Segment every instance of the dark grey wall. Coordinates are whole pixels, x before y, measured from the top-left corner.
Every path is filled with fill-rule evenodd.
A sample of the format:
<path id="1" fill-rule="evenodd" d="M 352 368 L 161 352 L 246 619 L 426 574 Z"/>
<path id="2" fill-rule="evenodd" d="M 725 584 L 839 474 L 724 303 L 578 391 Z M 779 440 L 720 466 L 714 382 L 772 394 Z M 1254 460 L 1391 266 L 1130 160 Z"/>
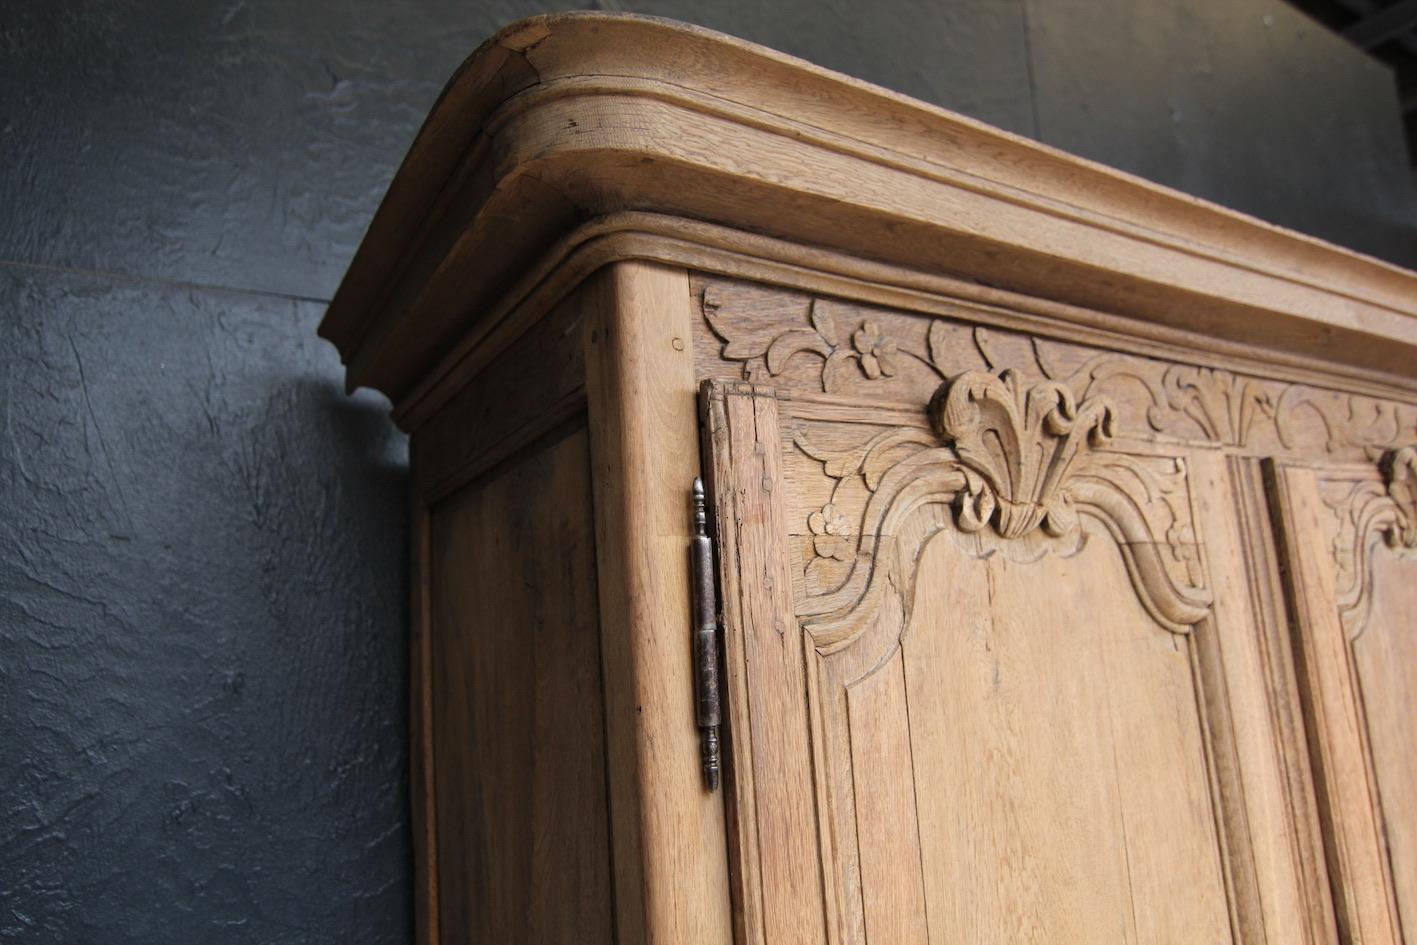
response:
<path id="1" fill-rule="evenodd" d="M 404 943 L 410 936 L 409 836 L 405 813 L 404 448 L 374 396 L 343 397 L 337 360 L 313 330 L 390 176 L 447 74 L 487 33 L 541 7 L 533 2 L 338 0 L 12 0 L 0 12 L 0 535 L 0 943 Z M 1412 203 L 1391 83 L 1380 68 L 1275 0 L 898 0 L 889 3 L 724 1 L 699 12 L 698 20 L 1280 222 L 1398 261 L 1417 262 Z M 626 9 L 694 19 L 690 0 L 625 4 Z"/>

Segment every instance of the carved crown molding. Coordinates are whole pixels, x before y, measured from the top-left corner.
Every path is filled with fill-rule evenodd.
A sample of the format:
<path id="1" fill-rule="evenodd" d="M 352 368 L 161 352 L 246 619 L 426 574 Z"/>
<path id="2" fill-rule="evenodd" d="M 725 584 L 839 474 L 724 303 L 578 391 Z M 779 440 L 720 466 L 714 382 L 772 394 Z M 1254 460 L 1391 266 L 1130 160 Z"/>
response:
<path id="1" fill-rule="evenodd" d="M 848 448 L 817 448 L 808 433 L 797 432 L 794 444 L 835 482 L 830 503 L 809 515 L 812 555 L 807 565 L 808 593 L 799 614 L 823 654 L 841 651 L 871 629 L 883 608 L 891 609 L 892 641 L 909 625 L 917 566 L 925 544 L 944 529 L 969 538 L 977 555 L 1003 553 L 1025 562 L 1049 553 L 1075 554 L 1092 532 L 1114 539 L 1142 605 L 1163 628 L 1183 634 L 1208 614 L 1211 597 L 1201 575 L 1184 462 L 1174 457 L 1136 456 L 1107 449 L 1114 435 L 1115 409 L 1105 397 L 1078 398 L 1066 385 L 1053 381 L 1026 382 L 1019 372 L 1007 370 L 997 373 L 969 371 L 943 383 L 928 407 L 932 429 L 889 427 Z M 864 499 L 851 498 L 856 484 L 864 485 Z M 1082 520 L 1092 520 L 1098 527 L 1084 531 Z"/>
<path id="2" fill-rule="evenodd" d="M 1384 452 L 1376 463 L 1382 478 L 1320 480 L 1320 496 L 1333 515 L 1330 524 L 1330 551 L 1336 567 L 1336 592 L 1340 618 L 1349 639 L 1356 639 L 1366 626 L 1370 615 L 1373 586 L 1373 557 L 1380 545 L 1406 557 L 1417 557 L 1417 445 Z"/>

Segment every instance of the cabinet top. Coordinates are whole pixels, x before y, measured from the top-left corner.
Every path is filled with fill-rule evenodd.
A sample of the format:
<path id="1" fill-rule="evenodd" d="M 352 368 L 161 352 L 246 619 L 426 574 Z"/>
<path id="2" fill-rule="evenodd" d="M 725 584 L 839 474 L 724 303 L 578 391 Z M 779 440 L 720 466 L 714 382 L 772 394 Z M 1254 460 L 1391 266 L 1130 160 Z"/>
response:
<path id="1" fill-rule="evenodd" d="M 1307 237 L 774 51 L 707 30 L 650 17 L 569 13 L 534 17 L 508 26 L 474 52 L 447 84 L 389 188 L 319 330 L 341 350 L 350 387 L 370 385 L 404 404 L 446 369 L 469 334 L 488 334 L 516 303 L 563 269 L 583 276 L 616 259 L 642 258 L 729 272 L 728 259 L 773 258 L 776 265 L 905 285 L 912 275 L 957 278 L 1088 311 L 1126 330 L 1193 332 L 1197 346 L 1239 344 L 1282 361 L 1322 361 L 1367 378 L 1417 391 L 1417 273 Z"/>

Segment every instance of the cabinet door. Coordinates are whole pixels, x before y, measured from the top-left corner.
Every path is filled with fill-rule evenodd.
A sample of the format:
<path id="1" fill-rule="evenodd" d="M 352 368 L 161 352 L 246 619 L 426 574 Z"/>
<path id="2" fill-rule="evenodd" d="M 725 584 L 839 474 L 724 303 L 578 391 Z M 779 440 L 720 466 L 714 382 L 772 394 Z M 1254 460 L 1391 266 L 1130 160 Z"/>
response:
<path id="1" fill-rule="evenodd" d="M 1079 402 L 1065 386 L 1006 373 L 961 373 L 926 406 L 865 404 L 736 384 L 706 384 L 704 406 L 720 559 L 729 737 L 728 777 L 738 931 L 744 943 L 1202 943 L 1285 941 L 1261 920 L 1252 832 L 1236 745 L 1232 675 L 1225 662 L 1254 635 L 1247 609 L 1219 602 L 1211 576 L 1244 584 L 1223 458 L 1210 452 L 1186 456 L 1117 435 L 1112 406 L 1101 396 Z"/>
<path id="2" fill-rule="evenodd" d="M 1285 568 L 1304 709 L 1330 871 L 1335 880 L 1335 908 L 1346 941 L 1368 943 L 1417 942 L 1417 448 L 1387 452 L 1377 464 L 1312 468 L 1279 463 L 1269 466 L 1269 485 Z"/>

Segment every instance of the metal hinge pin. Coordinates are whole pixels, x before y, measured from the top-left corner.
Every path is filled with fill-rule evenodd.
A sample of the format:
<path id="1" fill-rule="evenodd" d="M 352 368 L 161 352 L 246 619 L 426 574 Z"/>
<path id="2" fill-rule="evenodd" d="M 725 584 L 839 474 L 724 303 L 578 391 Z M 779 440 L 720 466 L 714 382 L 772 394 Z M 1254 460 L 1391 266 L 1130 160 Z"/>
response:
<path id="1" fill-rule="evenodd" d="M 719 727 L 721 723 L 721 713 L 717 653 L 717 624 L 713 550 L 707 527 L 705 490 L 701 478 L 695 478 L 692 489 L 695 533 L 691 541 L 694 589 L 694 624 L 692 641 L 696 697 L 696 718 L 700 733 L 701 763 L 705 783 L 710 791 L 717 789 L 720 778 L 720 760 Z"/>

